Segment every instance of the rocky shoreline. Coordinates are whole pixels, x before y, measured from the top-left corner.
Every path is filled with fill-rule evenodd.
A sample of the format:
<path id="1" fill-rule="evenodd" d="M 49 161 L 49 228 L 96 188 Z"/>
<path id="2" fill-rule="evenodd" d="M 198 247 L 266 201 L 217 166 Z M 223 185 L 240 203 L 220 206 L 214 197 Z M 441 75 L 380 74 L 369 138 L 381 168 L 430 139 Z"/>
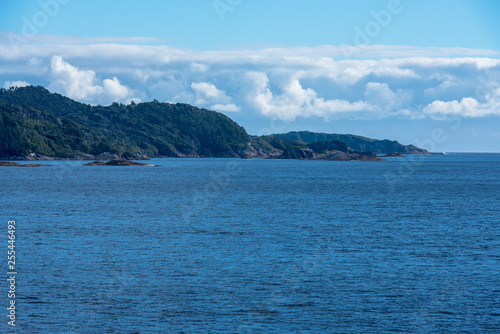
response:
<path id="1" fill-rule="evenodd" d="M 53 167 L 54 165 L 36 164 L 21 164 L 14 162 L 12 162 L 0 161 L 0 167 Z"/>
<path id="2" fill-rule="evenodd" d="M 391 153 L 387 154 L 383 156 L 384 158 L 395 157 L 404 157 L 404 155 L 400 153 Z"/>
<path id="3" fill-rule="evenodd" d="M 305 147 L 297 147 L 286 149 L 281 152 L 277 150 L 270 151 L 258 150 L 250 146 L 244 151 L 236 153 L 231 151 L 226 157 L 246 159 L 258 158 L 269 159 L 286 159 L 309 160 L 342 161 L 382 161 L 390 157 L 405 157 L 400 153 L 390 153 L 380 157 L 376 154 L 372 152 L 355 151 L 349 148 L 343 152 L 337 150 L 320 153 L 309 148 Z M 190 156 L 175 156 L 171 157 L 163 156 L 151 156 L 139 153 L 129 157 L 124 157 L 109 152 L 105 152 L 96 156 L 88 154 L 76 157 L 57 157 L 47 156 L 36 153 L 32 153 L 26 156 L 10 156 L 0 158 L 0 166 L 15 166 L 16 163 L 6 161 L 62 161 L 66 160 L 77 161 L 94 161 L 84 165 L 88 166 L 137 166 L 141 165 L 150 166 L 152 164 L 136 163 L 131 160 L 151 160 L 151 158 L 218 158 L 216 157 L 204 157 L 196 155 Z M 50 166 L 52 165 L 34 164 L 30 164 L 24 165 L 16 164 L 25 167 L 33 167 Z"/>
<path id="4" fill-rule="evenodd" d="M 371 152 L 348 152 L 348 153 L 339 151 L 322 154 L 318 154 L 309 149 L 292 149 L 294 150 L 289 150 L 278 156 L 271 156 L 265 157 L 257 156 L 257 158 L 287 160 L 313 160 L 336 161 L 381 161 L 386 160 L 381 158 Z M 38 167 L 53 166 L 55 165 L 37 164 L 23 164 L 4 160 L 29 161 L 83 161 L 87 160 L 92 162 L 84 164 L 84 166 L 155 166 L 157 165 L 136 162 L 131 160 L 121 158 L 117 156 L 112 159 L 105 159 L 99 160 L 84 158 L 67 158 L 45 157 L 42 156 L 37 159 L 32 157 L 28 158 L 24 157 L 13 157 L 0 161 L 0 167 Z M 238 156 L 234 158 L 249 159 L 255 158 L 251 155 L 246 156 Z M 137 160 L 150 160 L 149 156 L 147 159 L 134 159 Z M 164 158 L 168 157 L 160 157 Z"/>
<path id="5" fill-rule="evenodd" d="M 96 161 L 85 164 L 82 166 L 157 166 L 157 165 L 142 163 L 124 159 L 115 159 L 107 162 L 103 161 Z M 21 164 L 16 162 L 4 161 L 0 161 L 0 167 L 53 167 L 58 165 L 35 164 Z"/>
<path id="6" fill-rule="evenodd" d="M 32 153 L 28 155 L 24 156 L 9 156 L 1 157 L 0 160 L 31 161 L 47 161 L 68 160 L 72 161 L 93 160 L 97 160 L 101 161 L 110 160 L 125 159 L 119 155 L 107 152 L 105 152 L 98 155 L 86 154 L 74 157 L 60 157 L 48 156 L 37 153 Z M 149 160 L 152 158 L 150 156 L 143 154 L 139 153 L 131 156 L 127 156 L 126 160 Z"/>

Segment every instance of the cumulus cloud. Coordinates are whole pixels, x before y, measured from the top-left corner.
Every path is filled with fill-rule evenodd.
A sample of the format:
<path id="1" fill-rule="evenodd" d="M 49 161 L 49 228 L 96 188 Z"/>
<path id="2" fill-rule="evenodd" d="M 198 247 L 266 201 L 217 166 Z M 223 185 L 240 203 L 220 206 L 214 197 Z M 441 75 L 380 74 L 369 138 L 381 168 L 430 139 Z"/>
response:
<path id="1" fill-rule="evenodd" d="M 117 78 L 113 76 L 113 79 L 107 79 L 103 80 L 103 90 L 106 95 L 108 100 L 115 101 L 122 101 L 131 97 L 131 92 L 129 88 L 121 84 Z"/>
<path id="2" fill-rule="evenodd" d="M 24 81 L 5 81 L 4 86 L 5 89 L 7 89 L 11 87 L 15 87 L 15 88 L 19 87 L 23 87 L 30 86 L 30 85 L 28 82 Z"/>
<path id="3" fill-rule="evenodd" d="M 440 119 L 447 115 L 451 115 L 465 117 L 472 117 L 472 118 L 496 115 L 496 116 L 500 116 L 500 88 L 498 88 L 490 95 L 486 96 L 486 100 L 483 104 L 474 98 L 466 97 L 459 101 L 455 100 L 446 102 L 438 100 L 431 103 L 424 108 L 424 113 L 436 119 Z"/>
<path id="4" fill-rule="evenodd" d="M 220 90 L 213 84 L 209 82 L 197 82 L 191 84 L 191 88 L 194 90 L 196 98 L 194 103 L 200 106 L 205 106 L 211 103 L 210 109 L 220 111 L 233 112 L 240 111 L 240 109 L 235 103 L 231 103 L 231 99 L 226 95 L 225 91 Z"/>
<path id="5" fill-rule="evenodd" d="M 199 82 L 197 83 L 191 83 L 191 87 L 195 92 L 197 97 L 196 102 L 198 104 L 206 104 L 208 100 L 222 100 L 220 99 L 228 100 L 224 92 L 217 89 L 216 86 L 209 82 Z"/>
<path id="6" fill-rule="evenodd" d="M 69 97 L 78 100 L 86 102 L 97 102 L 107 104 L 114 102 L 122 102 L 132 97 L 131 90 L 126 86 L 122 85 L 116 77 L 112 79 L 104 79 L 101 83 L 96 77 L 96 73 L 92 70 L 82 70 L 74 66 L 63 60 L 63 57 L 59 55 L 52 56 L 50 67 L 51 82 L 49 88 L 55 91 L 60 92 Z"/>
<path id="7" fill-rule="evenodd" d="M 95 80 L 95 72 L 91 70 L 81 70 L 77 67 L 71 65 L 63 60 L 62 56 L 58 55 L 52 57 L 51 64 L 51 71 L 52 81 L 49 87 L 50 88 L 56 91 L 63 91 L 66 96 L 76 99 L 86 101 L 91 101 L 94 97 L 103 93 L 103 87 L 94 84 Z"/>
<path id="8" fill-rule="evenodd" d="M 292 78 L 281 87 L 281 94 L 274 94 L 269 87 L 269 78 L 265 73 L 253 72 L 248 72 L 245 76 L 250 88 L 247 97 L 248 101 L 258 110 L 264 115 L 285 120 L 295 120 L 298 116 L 306 117 L 317 116 L 327 118 L 344 113 L 367 111 L 373 109 L 369 104 L 362 101 L 357 101 L 352 103 L 346 100 L 335 99 L 333 100 L 327 100 L 318 96 L 317 92 L 310 88 L 304 88 L 301 84 L 299 78 Z"/>

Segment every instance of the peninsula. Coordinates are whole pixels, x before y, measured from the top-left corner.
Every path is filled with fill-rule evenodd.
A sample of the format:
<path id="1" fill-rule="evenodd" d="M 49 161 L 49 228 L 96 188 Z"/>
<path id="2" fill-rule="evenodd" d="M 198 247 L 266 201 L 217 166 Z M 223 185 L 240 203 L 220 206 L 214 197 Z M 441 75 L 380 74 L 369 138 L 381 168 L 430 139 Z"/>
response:
<path id="1" fill-rule="evenodd" d="M 310 132 L 295 132 L 265 136 L 251 136 L 240 125 L 221 113 L 184 104 L 161 103 L 157 101 L 126 105 L 115 103 L 109 106 L 91 106 L 51 92 L 39 85 L 18 88 L 0 89 L 0 160 L 50 160 L 63 159 L 86 160 L 142 160 L 161 157 L 219 157 L 344 160 L 380 160 L 377 155 L 414 154 L 430 154 L 425 150 L 411 145 L 407 146 L 391 140 L 378 140 L 352 135 L 322 134 Z"/>

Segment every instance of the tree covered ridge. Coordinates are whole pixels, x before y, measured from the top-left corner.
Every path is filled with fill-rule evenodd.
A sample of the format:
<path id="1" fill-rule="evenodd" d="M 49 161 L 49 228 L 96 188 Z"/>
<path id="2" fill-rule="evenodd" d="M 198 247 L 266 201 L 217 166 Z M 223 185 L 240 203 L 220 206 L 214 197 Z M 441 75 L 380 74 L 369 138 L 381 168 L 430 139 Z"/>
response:
<path id="1" fill-rule="evenodd" d="M 336 134 L 318 133 L 307 131 L 296 131 L 283 134 L 276 134 L 275 136 L 285 139 L 299 141 L 306 143 L 322 142 L 326 141 L 339 140 L 345 142 L 348 146 L 350 148 L 355 151 L 366 152 L 373 152 L 377 154 L 389 154 L 393 153 L 408 154 L 427 154 L 430 152 L 412 145 L 403 145 L 396 141 L 387 140 L 378 140 L 350 134 Z"/>
<path id="2" fill-rule="evenodd" d="M 58 94 L 53 94 L 42 87 L 25 87 L 7 90 L 0 90 L 0 119 L 1 141 L 0 155 L 5 156 L 23 156 L 35 152 L 40 154 L 62 158 L 74 158 L 86 154 L 97 155 L 104 152 L 108 152 L 123 156 L 131 156 L 137 153 L 152 156 L 231 156 L 246 148 L 251 139 L 244 129 L 225 115 L 212 111 L 198 108 L 185 104 L 175 104 L 152 102 L 126 105 L 115 103 L 109 106 L 92 106 L 74 101 Z"/>
<path id="3" fill-rule="evenodd" d="M 347 152 L 351 149 L 358 151 L 373 151 L 377 153 L 425 153 L 413 146 L 405 146 L 396 142 L 375 140 L 351 135 L 318 134 L 310 132 L 294 132 L 287 134 L 255 137 L 248 135 L 245 129 L 229 118 L 221 113 L 184 104 L 161 103 L 157 101 L 125 105 L 116 103 L 109 106 L 93 106 L 75 101 L 56 93 L 52 93 L 40 86 L 19 87 L 21 88 L 0 89 L 0 158 L 24 158 L 34 154 L 57 158 L 90 159 L 106 152 L 126 158 L 155 157 L 277 157 L 287 150 L 298 148 L 307 148 L 319 154 L 331 151 Z"/>

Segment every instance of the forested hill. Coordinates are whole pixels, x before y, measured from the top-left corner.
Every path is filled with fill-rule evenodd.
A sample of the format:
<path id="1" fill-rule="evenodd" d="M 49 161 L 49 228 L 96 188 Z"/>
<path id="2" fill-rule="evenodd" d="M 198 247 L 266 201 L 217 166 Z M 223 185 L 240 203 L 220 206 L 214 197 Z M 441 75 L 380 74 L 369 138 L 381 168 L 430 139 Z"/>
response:
<path id="1" fill-rule="evenodd" d="M 125 105 L 115 103 L 110 106 L 90 106 L 50 92 L 44 88 L 33 86 L 0 91 L 0 157 L 23 157 L 31 153 L 62 158 L 75 158 L 108 152 L 123 156 L 145 155 L 152 156 L 213 156 L 217 157 L 234 156 L 246 149 L 251 139 L 244 129 L 225 115 L 185 104 L 173 104 L 153 102 Z"/>
<path id="2" fill-rule="evenodd" d="M 157 101 L 126 105 L 115 103 L 109 106 L 91 106 L 51 92 L 39 85 L 19 88 L 0 89 L 0 159 L 45 159 L 49 158 L 90 159 L 113 156 L 137 159 L 149 157 L 279 157 L 285 152 L 294 152 L 298 150 L 304 154 L 325 154 L 330 151 L 350 152 L 355 151 L 372 151 L 376 153 L 427 153 L 427 151 L 389 141 L 378 141 L 358 136 L 319 134 L 308 132 L 298 132 L 280 135 L 256 137 L 248 135 L 245 129 L 223 114 L 185 104 L 161 103 Z M 288 156 L 301 156 L 294 153 Z M 305 153 L 304 149 L 313 153 Z"/>
<path id="3" fill-rule="evenodd" d="M 310 143 L 335 140 L 340 140 L 344 142 L 352 149 L 356 151 L 373 152 L 377 154 L 389 154 L 393 153 L 408 154 L 427 154 L 430 152 L 412 145 L 403 145 L 396 141 L 386 140 L 378 140 L 350 134 L 336 134 L 318 133 L 306 131 L 301 131 L 297 132 L 291 132 L 284 134 L 276 134 L 275 136 L 285 139 L 299 141 L 306 143 Z"/>

